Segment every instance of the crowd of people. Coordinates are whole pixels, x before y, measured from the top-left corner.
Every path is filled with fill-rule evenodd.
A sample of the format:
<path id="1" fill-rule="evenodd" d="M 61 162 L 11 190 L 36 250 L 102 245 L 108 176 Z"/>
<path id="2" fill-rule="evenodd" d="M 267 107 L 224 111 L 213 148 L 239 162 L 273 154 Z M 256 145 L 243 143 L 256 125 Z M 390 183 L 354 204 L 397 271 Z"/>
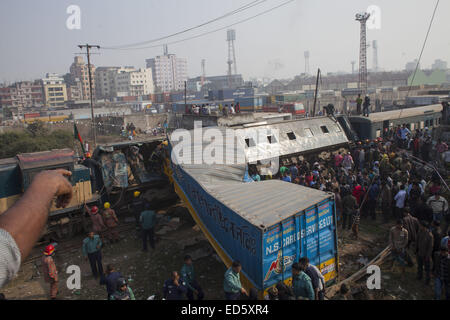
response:
<path id="1" fill-rule="evenodd" d="M 446 172 L 444 161 L 436 161 L 430 165 L 429 161 L 442 158 L 448 147 L 445 142 L 438 140 L 434 147 L 430 130 L 416 130 L 414 137 L 405 125 L 391 130 L 382 138 L 357 142 L 354 147 L 336 152 L 325 160 L 315 156 L 292 163 L 282 165 L 276 175 L 261 175 L 257 165 L 249 165 L 248 172 L 253 181 L 276 179 L 334 193 L 339 227 L 343 230 L 351 230 L 351 236 L 358 240 L 360 219 L 371 220 L 375 223 L 395 223 L 390 232 L 389 240 L 394 258 L 402 266 L 413 265 L 409 252 L 415 253 L 417 262 L 417 278 L 422 279 L 425 268 L 425 285 L 430 284 L 432 270 L 435 281 L 435 298 L 440 300 L 442 288 L 449 299 L 450 255 L 449 230 L 450 218 L 447 199 L 443 195 L 449 189 L 438 170 Z M 410 140 L 417 141 L 410 144 Z"/>

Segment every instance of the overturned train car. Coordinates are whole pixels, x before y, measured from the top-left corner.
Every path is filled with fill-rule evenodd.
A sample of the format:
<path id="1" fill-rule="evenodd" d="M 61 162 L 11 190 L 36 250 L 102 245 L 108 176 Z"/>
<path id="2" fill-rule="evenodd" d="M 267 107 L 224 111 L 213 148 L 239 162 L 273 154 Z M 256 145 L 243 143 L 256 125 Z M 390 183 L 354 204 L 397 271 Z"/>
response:
<path id="1" fill-rule="evenodd" d="M 333 194 L 274 179 L 255 182 L 245 182 L 249 163 L 262 163 L 266 160 L 275 161 L 279 165 L 314 153 L 329 152 L 347 146 L 349 141 L 342 127 L 332 118 L 322 117 L 318 118 L 288 121 L 267 125 L 255 124 L 251 127 L 213 128 L 216 133 L 221 133 L 225 137 L 223 145 L 215 149 L 214 154 L 224 155 L 220 162 L 205 161 L 210 154 L 211 135 L 204 134 L 201 141 L 181 142 L 173 136 L 169 139 L 169 149 L 171 156 L 170 168 L 168 172 L 172 179 L 175 190 L 187 206 L 192 216 L 226 266 L 230 266 L 233 260 L 241 260 L 244 286 L 248 289 L 256 287 L 261 298 L 266 295 L 269 288 L 281 281 L 287 282 L 291 281 L 291 265 L 301 257 L 306 256 L 324 273 L 327 284 L 335 282 L 338 275 L 338 259 L 335 203 Z M 231 163 L 227 159 L 232 151 L 236 163 Z M 203 159 L 203 161 L 194 163 L 194 159 Z M 234 134 L 230 135 L 230 129 Z"/>

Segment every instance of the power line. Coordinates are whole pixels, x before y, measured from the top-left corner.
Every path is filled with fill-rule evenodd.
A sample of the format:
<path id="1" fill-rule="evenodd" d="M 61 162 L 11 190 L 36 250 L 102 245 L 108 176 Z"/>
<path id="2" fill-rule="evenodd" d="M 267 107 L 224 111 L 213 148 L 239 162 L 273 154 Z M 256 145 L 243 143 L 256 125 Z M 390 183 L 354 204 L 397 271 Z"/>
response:
<path id="1" fill-rule="evenodd" d="M 437 0 L 429 26 L 426 35 L 416 66 L 411 82 L 408 89 L 407 94 L 405 98 L 405 104 L 406 102 L 407 97 L 408 98 L 410 91 L 414 82 L 415 78 L 420 62 L 426 43 L 430 32 L 431 28 L 439 3 L 440 0 Z M 400 118 L 403 110 L 403 108 L 402 108 L 399 114 L 399 118 Z"/>
<path id="2" fill-rule="evenodd" d="M 241 12 L 268 1 L 269 0 L 256 0 L 223 15 L 195 26 L 175 33 L 162 37 L 146 41 L 126 45 L 122 45 L 107 47 L 103 47 L 106 49 L 115 49 L 138 46 L 152 43 L 176 36 L 193 30 L 204 26 L 225 18 L 230 16 Z"/>
<path id="3" fill-rule="evenodd" d="M 202 33 L 198 35 L 179 40 L 166 43 L 165 44 L 168 45 L 175 44 L 198 38 L 209 34 L 217 32 L 248 21 L 265 14 L 275 10 L 297 0 L 289 0 L 269 9 L 264 11 L 260 13 L 245 19 L 243 19 L 232 24 L 210 31 Z M 161 47 L 163 44 L 158 44 L 160 45 L 147 46 L 143 47 L 131 48 L 116 48 L 102 47 L 102 49 L 115 50 L 137 50 L 155 48 Z"/>

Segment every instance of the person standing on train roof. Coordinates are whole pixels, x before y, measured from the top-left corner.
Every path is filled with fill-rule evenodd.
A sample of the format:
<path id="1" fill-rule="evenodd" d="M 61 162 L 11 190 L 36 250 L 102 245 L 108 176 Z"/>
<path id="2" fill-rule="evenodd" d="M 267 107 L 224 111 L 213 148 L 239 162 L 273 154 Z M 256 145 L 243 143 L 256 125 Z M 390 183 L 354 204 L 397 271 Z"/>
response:
<path id="1" fill-rule="evenodd" d="M 110 208 L 110 204 L 109 202 L 105 202 L 104 204 L 103 217 L 107 230 L 106 235 L 110 243 L 118 242 L 119 240 L 119 234 L 117 230 L 117 226 L 119 221 L 116 215 L 114 210 Z"/>
<path id="2" fill-rule="evenodd" d="M 357 109 L 356 111 L 357 115 L 360 115 L 361 113 L 361 106 L 363 101 L 361 97 L 361 94 L 358 94 L 358 96 L 356 100 Z"/>
<path id="3" fill-rule="evenodd" d="M 370 100 L 369 96 L 365 96 L 364 102 L 363 105 L 363 116 L 365 116 L 369 117 L 369 115 L 370 109 L 369 111 L 370 104 Z"/>
<path id="4" fill-rule="evenodd" d="M 45 282 L 50 284 L 50 298 L 55 300 L 58 293 L 58 272 L 53 258 L 55 247 L 51 244 L 45 248 L 43 253 L 44 255 L 42 259 L 42 271 L 44 278 Z"/>

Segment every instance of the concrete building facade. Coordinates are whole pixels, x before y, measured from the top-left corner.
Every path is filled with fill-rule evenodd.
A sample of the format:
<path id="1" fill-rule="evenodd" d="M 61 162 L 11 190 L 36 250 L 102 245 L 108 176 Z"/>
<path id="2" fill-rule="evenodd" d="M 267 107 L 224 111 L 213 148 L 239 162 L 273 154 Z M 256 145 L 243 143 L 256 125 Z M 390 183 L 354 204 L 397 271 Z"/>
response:
<path id="1" fill-rule="evenodd" d="M 82 94 L 82 100 L 89 100 L 90 98 L 89 76 L 88 67 L 81 56 L 75 56 L 74 61 L 70 67 L 70 73 L 72 80 L 79 79 L 81 84 Z M 93 96 L 95 99 L 95 66 L 91 64 L 92 88 Z"/>
<path id="2" fill-rule="evenodd" d="M 156 56 L 155 58 L 147 59 L 146 62 L 147 68 L 151 68 L 154 82 L 158 92 L 170 92 L 175 91 L 184 90 L 184 82 L 187 81 L 187 59 L 183 58 L 179 58 L 173 54 L 167 54 L 160 56 Z"/>
<path id="3" fill-rule="evenodd" d="M 41 79 L 42 85 L 43 94 L 44 102 L 45 107 L 63 107 L 67 101 L 67 95 L 66 84 L 64 83 L 64 79 L 56 74 L 51 73 L 47 73 L 45 78 Z"/>
<path id="4" fill-rule="evenodd" d="M 117 97 L 130 96 L 140 96 L 154 93 L 154 86 L 152 72 L 150 68 L 145 68 L 137 69 L 128 66 L 126 67 L 99 67 L 96 71 L 96 94 L 98 99 L 105 99 L 112 100 Z"/>
<path id="5" fill-rule="evenodd" d="M 38 81 L 30 82 L 32 81 L 24 81 L 20 82 L 17 82 L 7 87 L 0 88 L 0 107 L 17 107 L 21 108 L 38 107 L 42 107 L 43 103 L 43 98 L 42 83 Z"/>

